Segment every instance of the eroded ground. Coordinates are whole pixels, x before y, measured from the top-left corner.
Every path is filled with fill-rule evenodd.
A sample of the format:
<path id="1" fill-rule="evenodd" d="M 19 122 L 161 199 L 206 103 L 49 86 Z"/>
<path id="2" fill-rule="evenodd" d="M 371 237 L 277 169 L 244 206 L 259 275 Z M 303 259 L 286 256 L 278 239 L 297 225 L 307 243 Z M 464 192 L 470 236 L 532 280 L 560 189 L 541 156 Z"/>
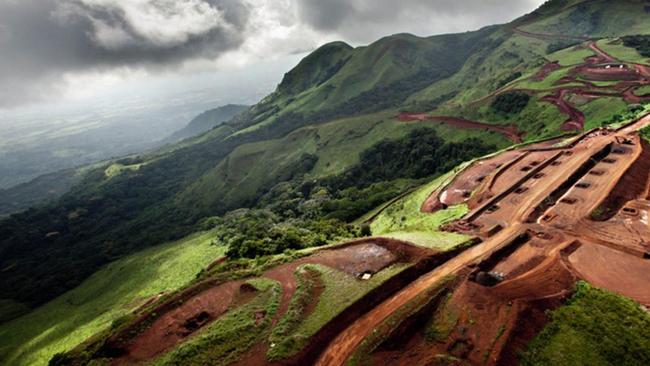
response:
<path id="1" fill-rule="evenodd" d="M 649 178 L 650 172 L 647 162 L 648 146 L 634 131 L 650 123 L 650 116 L 619 129 L 598 129 L 575 138 L 573 142 L 556 147 L 534 146 L 506 152 L 471 165 L 448 185 L 433 193 L 423 208 L 433 213 L 445 204 L 468 202 L 472 210 L 461 220 L 450 224 L 446 229 L 480 237 L 483 241 L 420 278 L 359 319 L 338 336 L 320 356 L 318 365 L 343 365 L 351 359 L 372 363 L 384 363 L 400 365 L 461 364 L 481 365 L 510 364 L 516 361 L 516 354 L 546 323 L 545 311 L 559 306 L 570 296 L 577 280 L 582 279 L 635 300 L 645 306 L 650 306 L 650 290 L 647 286 L 650 272 Z M 373 332 L 396 320 L 390 318 L 418 302 L 420 294 L 435 286 L 443 286 L 448 293 L 447 301 L 432 308 L 425 306 L 402 319 L 417 316 L 427 309 L 428 321 L 412 322 L 408 339 L 396 342 L 389 332 L 372 347 L 368 348 L 367 339 L 373 339 Z M 359 356 L 358 349 L 373 349 L 373 353 L 366 357 Z M 456 281 L 444 282 L 450 276 L 456 277 Z M 457 190 L 464 194 L 450 195 Z"/>

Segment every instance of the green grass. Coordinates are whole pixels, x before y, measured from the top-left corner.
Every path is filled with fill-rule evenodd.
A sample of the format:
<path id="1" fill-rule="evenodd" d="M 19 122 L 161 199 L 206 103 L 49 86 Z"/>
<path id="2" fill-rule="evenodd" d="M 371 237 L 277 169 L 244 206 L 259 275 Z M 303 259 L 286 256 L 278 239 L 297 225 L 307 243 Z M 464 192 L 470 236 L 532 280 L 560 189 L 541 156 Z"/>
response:
<path id="1" fill-rule="evenodd" d="M 642 86 L 636 89 L 635 89 L 634 93 L 637 95 L 641 96 L 645 95 L 650 94 L 650 85 L 645 85 L 647 86 Z"/>
<path id="2" fill-rule="evenodd" d="M 601 49 L 613 57 L 621 61 L 631 62 L 635 63 L 646 64 L 648 63 L 648 58 L 641 55 L 639 53 L 636 49 L 624 46 L 622 41 L 618 41 L 609 39 L 598 40 L 597 44 Z"/>
<path id="3" fill-rule="evenodd" d="M 595 56 L 594 52 L 589 49 L 582 47 L 577 47 L 573 46 L 553 53 L 547 56 L 548 60 L 557 61 L 563 66 L 572 66 L 584 63 L 584 59 L 591 56 Z"/>
<path id="4" fill-rule="evenodd" d="M 111 165 L 105 170 L 105 174 L 107 178 L 111 178 L 120 174 L 125 171 L 136 171 L 140 169 L 140 167 L 144 164 L 124 165 L 116 163 L 115 163 Z"/>
<path id="5" fill-rule="evenodd" d="M 523 27 L 527 31 L 537 33 L 556 34 L 582 36 L 587 35 L 598 37 L 614 37 L 624 35 L 647 34 L 650 27 L 650 19 L 644 15 L 643 2 L 636 0 L 619 0 L 614 3 L 607 1 L 601 1 L 585 2 L 586 9 L 572 8 L 559 12 Z"/>
<path id="6" fill-rule="evenodd" d="M 291 320 L 295 330 L 278 344 L 279 350 L 272 350 L 269 354 L 273 359 L 277 359 L 290 356 L 301 350 L 307 343 L 308 339 L 326 324 L 349 306 L 369 292 L 389 279 L 410 266 L 409 264 L 395 264 L 377 273 L 368 281 L 359 280 L 349 274 L 321 265 L 304 265 L 304 269 L 317 271 L 320 275 L 324 289 L 313 311 L 297 325 L 295 320 Z M 290 317 L 294 315 L 288 314 L 284 317 Z M 280 323 L 290 321 L 283 319 Z"/>
<path id="7" fill-rule="evenodd" d="M 590 102 L 580 107 L 581 111 L 585 114 L 585 131 L 602 125 L 610 121 L 615 114 L 623 114 L 627 111 L 628 105 L 621 98 L 611 97 L 601 97 Z"/>
<path id="8" fill-rule="evenodd" d="M 222 256 L 226 248 L 210 244 L 214 236 L 209 232 L 192 235 L 179 241 L 166 244 L 140 252 L 110 264 L 99 271 L 89 278 L 78 287 L 24 316 L 0 326 L 0 363 L 8 365 L 45 365 L 54 354 L 69 350 L 92 335 L 109 327 L 113 321 L 127 314 L 150 298 L 162 292 L 171 292 L 193 280 L 197 273 L 212 261 Z"/>
<path id="9" fill-rule="evenodd" d="M 246 281 L 256 287 L 260 292 L 255 298 L 245 305 L 230 310 L 211 324 L 204 328 L 180 345 L 155 361 L 153 365 L 226 365 L 237 360 L 240 356 L 266 335 L 272 319 L 278 308 L 282 291 L 280 284 L 276 281 L 265 279 L 253 279 Z M 263 321 L 256 325 L 255 314 L 261 312 L 266 313 Z"/>
<path id="10" fill-rule="evenodd" d="M 647 126 L 639 130 L 639 135 L 647 141 L 650 142 L 650 126 Z"/>
<path id="11" fill-rule="evenodd" d="M 436 231 L 411 231 L 409 232 L 392 232 L 382 236 L 412 243 L 422 247 L 440 251 L 445 251 L 453 249 L 460 244 L 467 240 L 467 236 L 452 233 Z"/>
<path id="12" fill-rule="evenodd" d="M 471 56 L 460 71 L 452 76 L 435 83 L 415 94 L 409 100 L 410 102 L 431 100 L 455 90 L 459 94 L 440 108 L 437 112 L 442 112 L 447 109 L 454 110 L 456 106 L 466 104 L 485 97 L 502 86 L 500 82 L 511 77 L 514 73 L 519 72 L 524 75 L 533 74 L 530 69 L 535 69 L 544 63 L 545 50 L 547 46 L 546 42 L 500 31 L 495 34 L 494 39 L 503 37 L 504 41 L 495 48 L 485 53 L 479 53 Z"/>
<path id="13" fill-rule="evenodd" d="M 547 75 L 542 81 L 524 80 L 516 84 L 517 88 L 527 89 L 542 90 L 546 90 L 558 87 L 559 86 L 555 84 L 561 79 L 568 76 L 568 72 L 571 68 L 561 68 L 554 71 Z M 564 86 L 571 84 L 560 84 Z"/>
<path id="14" fill-rule="evenodd" d="M 438 310 L 431 319 L 425 330 L 425 336 L 428 341 L 445 342 L 456 326 L 460 317 L 459 311 L 453 307 L 449 305 L 451 298 L 451 293 L 441 305 Z"/>
<path id="15" fill-rule="evenodd" d="M 316 294 L 317 287 L 322 285 L 320 272 L 308 266 L 302 265 L 295 270 L 294 275 L 297 279 L 297 283 L 296 290 L 293 296 L 286 312 L 274 328 L 269 339 L 270 348 L 267 354 L 267 358 L 272 361 L 289 357 L 299 350 L 300 345 L 306 341 L 303 336 L 294 334 L 305 316 L 307 308 L 313 301 L 317 301 Z"/>
<path id="16" fill-rule="evenodd" d="M 433 214 L 420 212 L 421 206 L 433 191 L 450 181 L 461 168 L 459 167 L 454 171 L 440 177 L 412 193 L 398 200 L 383 211 L 371 224 L 372 235 L 387 235 L 392 234 L 404 238 L 408 238 L 416 244 L 432 247 L 448 248 L 466 241 L 468 237 L 459 234 L 438 232 L 438 228 L 445 223 L 459 218 L 467 213 L 467 207 L 463 205 L 454 206 L 446 210 L 439 211 Z M 437 236 L 435 240 L 440 240 L 440 244 L 435 244 L 432 238 L 426 238 L 427 233 Z"/>
<path id="17" fill-rule="evenodd" d="M 592 83 L 597 86 L 602 87 L 612 87 L 616 86 L 619 82 L 620 81 L 589 81 Z"/>
<path id="18" fill-rule="evenodd" d="M 617 129 L 625 125 L 634 121 L 647 114 L 650 109 L 650 105 L 646 104 L 641 106 L 642 108 L 635 110 L 631 110 L 629 109 L 623 113 L 620 113 L 620 117 L 618 121 L 612 119 L 607 125 L 611 128 Z"/>
<path id="19" fill-rule="evenodd" d="M 544 329 L 530 344 L 522 359 L 522 365 L 585 366 L 615 365 L 620 366 L 641 366 L 650 364 L 650 314 L 633 301 L 594 287 L 581 281 L 577 286 L 577 291 L 568 303 L 551 313 L 551 321 Z"/>
<path id="20" fill-rule="evenodd" d="M 384 112 L 337 120 L 316 126 L 301 128 L 282 138 L 241 145 L 232 152 L 229 157 L 195 181 L 179 196 L 179 204 L 193 211 L 200 207 L 206 212 L 218 202 L 233 204 L 244 201 L 273 185 L 300 161 L 304 153 L 318 156 L 316 164 L 308 174 L 309 178 L 318 178 L 339 174 L 359 162 L 360 153 L 383 139 L 398 139 L 413 130 L 424 127 L 434 128 L 441 138 L 448 142 L 460 142 L 471 137 L 479 138 L 487 144 L 495 144 L 499 149 L 509 145 L 508 141 L 501 135 L 480 130 L 464 130 L 434 123 L 405 123 L 394 121 L 395 111 Z"/>

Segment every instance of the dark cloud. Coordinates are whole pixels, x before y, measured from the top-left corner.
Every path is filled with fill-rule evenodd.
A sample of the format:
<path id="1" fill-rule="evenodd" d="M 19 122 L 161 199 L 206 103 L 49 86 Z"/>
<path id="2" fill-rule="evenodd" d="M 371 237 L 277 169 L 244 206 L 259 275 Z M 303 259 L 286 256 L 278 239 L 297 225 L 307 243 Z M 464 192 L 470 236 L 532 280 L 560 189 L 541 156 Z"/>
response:
<path id="1" fill-rule="evenodd" d="M 336 30 L 338 26 L 349 18 L 359 15 L 357 9 L 347 0 L 331 0 L 327 1 L 319 0 L 298 0 L 298 7 L 300 14 L 307 23 L 312 25 L 316 29 L 329 31 Z"/>
<path id="2" fill-rule="evenodd" d="M 238 47 L 244 40 L 244 30 L 247 24 L 249 9 L 238 0 L 151 0 L 147 2 L 124 0 L 5 0 L 0 5 L 0 106 L 11 106 L 36 99 L 47 98 L 55 92 L 64 73 L 72 71 L 84 71 L 125 66 L 138 66 L 158 68 L 177 64 L 187 59 L 204 58 L 212 59 L 224 52 Z"/>
<path id="3" fill-rule="evenodd" d="M 334 31 L 349 39 L 367 42 L 387 34 L 407 31 L 424 35 L 446 32 L 463 31 L 486 25 L 508 21 L 529 11 L 541 4 L 544 0 L 379 0 L 296 0 L 301 20 L 315 29 L 323 31 Z"/>

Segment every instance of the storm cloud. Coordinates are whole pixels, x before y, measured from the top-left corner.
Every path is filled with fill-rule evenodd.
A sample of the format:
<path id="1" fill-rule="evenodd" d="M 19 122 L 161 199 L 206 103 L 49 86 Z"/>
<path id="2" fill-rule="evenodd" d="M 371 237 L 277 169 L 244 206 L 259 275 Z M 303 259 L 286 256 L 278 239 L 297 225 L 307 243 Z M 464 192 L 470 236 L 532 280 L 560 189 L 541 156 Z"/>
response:
<path id="1" fill-rule="evenodd" d="M 9 0 L 0 4 L 0 106 L 14 105 L 26 100 L 48 98 L 49 94 L 55 93 L 65 73 L 128 67 L 162 68 L 176 65 L 184 60 L 199 58 L 213 59 L 226 51 L 237 48 L 245 40 L 244 31 L 248 22 L 249 8 L 237 0 L 17 0 Z"/>
<path id="2" fill-rule="evenodd" d="M 48 100 L 61 94 L 67 86 L 65 77 L 95 73 L 116 73 L 122 70 L 174 71 L 191 61 L 204 60 L 217 64 L 216 60 L 238 64 L 250 63 L 260 59 L 314 48 L 323 42 L 339 39 L 355 44 L 367 43 L 389 34 L 407 32 L 423 35 L 470 30 L 486 25 L 510 20 L 537 7 L 544 0 L 234 0 L 0 0 L 0 107 L 10 107 L 41 100 Z"/>
<path id="3" fill-rule="evenodd" d="M 298 10 L 302 20 L 316 29 L 324 31 L 335 31 L 345 37 L 358 41 L 366 40 L 370 37 L 374 39 L 386 35 L 386 24 L 393 24 L 394 34 L 398 29 L 423 35 L 471 30 L 487 25 L 505 22 L 529 12 L 541 4 L 544 0 L 374 0 L 297 0 Z"/>

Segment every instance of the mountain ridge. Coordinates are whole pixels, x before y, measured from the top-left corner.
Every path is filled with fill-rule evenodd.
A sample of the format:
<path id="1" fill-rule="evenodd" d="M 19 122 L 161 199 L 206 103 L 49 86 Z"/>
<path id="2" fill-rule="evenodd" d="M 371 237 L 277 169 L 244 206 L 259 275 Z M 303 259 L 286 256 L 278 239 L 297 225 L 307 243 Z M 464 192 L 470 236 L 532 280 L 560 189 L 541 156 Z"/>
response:
<path id="1" fill-rule="evenodd" d="M 194 137 L 202 134 L 232 119 L 233 117 L 251 107 L 250 106 L 233 104 L 229 104 L 205 111 L 192 119 L 187 126 L 176 132 L 164 140 L 166 143 L 173 143 L 188 138 Z"/>

